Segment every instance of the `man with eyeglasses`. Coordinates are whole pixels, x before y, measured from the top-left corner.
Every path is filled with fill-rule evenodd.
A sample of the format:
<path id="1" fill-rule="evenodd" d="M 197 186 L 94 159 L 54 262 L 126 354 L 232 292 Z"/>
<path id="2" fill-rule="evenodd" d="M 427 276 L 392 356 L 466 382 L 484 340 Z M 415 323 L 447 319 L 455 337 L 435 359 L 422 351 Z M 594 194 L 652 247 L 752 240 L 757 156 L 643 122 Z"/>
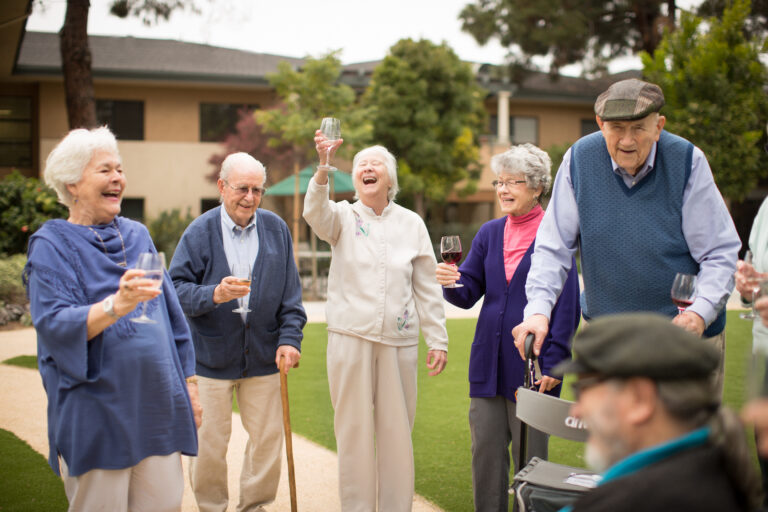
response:
<path id="1" fill-rule="evenodd" d="M 721 362 L 714 374 L 722 390 L 725 343 L 725 305 L 734 287 L 733 278 L 741 242 L 703 152 L 688 141 L 664 130 L 665 117 L 659 113 L 664 104 L 664 95 L 657 85 L 635 79 L 615 82 L 597 98 L 595 105 L 596 118 L 600 131 L 581 138 L 565 154 L 554 183 L 552 198 L 538 232 L 536 246 L 526 284 L 527 303 L 523 322 L 513 329 L 514 341 L 522 356 L 524 340 L 529 332 L 535 335 L 534 353 L 538 353 L 549 327 L 549 316 L 562 287 L 573 256 L 578 249 L 584 285 L 581 300 L 583 317 L 588 320 L 608 314 L 635 311 L 651 311 L 666 315 L 678 326 L 709 339 L 721 352 Z M 669 296 L 676 272 L 697 275 L 696 295 L 692 303 L 680 314 Z"/>
<path id="2" fill-rule="evenodd" d="M 573 339 L 574 359 L 555 367 L 556 374 L 574 374 L 573 390 L 577 400 L 570 413 L 587 424 L 589 431 L 585 457 L 589 466 L 604 474 L 599 484 L 561 512 L 656 511 L 754 511 L 760 500 L 760 484 L 742 426 L 734 412 L 724 407 L 711 379 L 711 373 L 719 363 L 720 353 L 711 344 L 673 324 L 665 316 L 649 313 L 628 313 L 601 317 L 582 329 Z"/>
<path id="3" fill-rule="evenodd" d="M 175 251 L 169 271 L 191 330 L 196 353 L 198 386 L 203 413 L 197 458 L 191 458 L 189 467 L 191 484 L 200 512 L 224 512 L 229 504 L 226 454 L 231 431 L 233 394 L 236 394 L 241 420 L 249 435 L 240 478 L 240 500 L 236 511 L 258 511 L 275 499 L 280 476 L 283 434 L 279 368 L 282 358 L 285 371 L 298 364 L 306 316 L 301 299 L 301 286 L 293 255 L 291 234 L 285 222 L 274 213 L 258 208 L 265 189 L 266 171 L 263 165 L 247 153 L 234 153 L 224 159 L 217 184 L 223 205 L 202 214 L 186 229 Z M 232 275 L 234 265 L 246 265 L 250 279 Z"/>

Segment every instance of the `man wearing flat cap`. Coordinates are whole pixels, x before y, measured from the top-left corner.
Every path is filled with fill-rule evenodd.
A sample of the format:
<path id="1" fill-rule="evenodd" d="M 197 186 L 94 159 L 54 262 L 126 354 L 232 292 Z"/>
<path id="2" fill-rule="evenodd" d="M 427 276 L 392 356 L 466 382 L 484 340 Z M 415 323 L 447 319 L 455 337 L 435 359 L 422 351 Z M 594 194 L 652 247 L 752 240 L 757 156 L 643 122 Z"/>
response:
<path id="1" fill-rule="evenodd" d="M 516 345 L 521 349 L 527 333 L 535 334 L 534 350 L 537 354 L 547 332 L 551 310 L 561 290 L 574 253 L 579 249 L 584 285 L 582 312 L 586 320 L 619 312 L 650 311 L 668 316 L 674 323 L 695 334 L 709 338 L 724 353 L 725 304 L 733 288 L 733 277 L 741 243 L 703 152 L 688 141 L 663 130 L 666 118 L 658 112 L 664 104 L 664 95 L 657 85 L 634 79 L 616 82 L 596 99 L 595 112 L 600 131 L 581 138 L 565 154 L 554 183 L 552 197 L 537 235 L 537 241 L 526 285 L 527 305 L 524 312 L 524 321 L 513 330 Z M 676 273 L 696 274 L 698 281 L 695 300 L 681 315 L 669 297 Z M 722 388 L 722 355 L 716 374 Z"/>
<path id="2" fill-rule="evenodd" d="M 710 373 L 719 363 L 720 353 L 710 343 L 670 323 L 666 317 L 650 313 L 630 313 L 603 316 L 582 329 L 573 340 L 574 359 L 554 368 L 556 374 L 577 374 L 572 384 L 576 401 L 570 413 L 585 422 L 589 430 L 585 457 L 591 468 L 604 473 L 598 486 L 578 499 L 569 510 L 573 512 L 631 512 L 668 510 L 681 511 L 754 511 L 760 500 L 760 484 L 741 423 L 732 411 L 721 406 L 719 394 L 714 391 Z"/>

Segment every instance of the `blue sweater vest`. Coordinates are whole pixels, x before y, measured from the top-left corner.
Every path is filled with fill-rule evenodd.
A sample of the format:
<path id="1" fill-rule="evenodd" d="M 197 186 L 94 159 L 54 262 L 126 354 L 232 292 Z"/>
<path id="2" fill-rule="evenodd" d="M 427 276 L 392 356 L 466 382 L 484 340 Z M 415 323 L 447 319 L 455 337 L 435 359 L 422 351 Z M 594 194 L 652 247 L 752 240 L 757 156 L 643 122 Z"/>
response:
<path id="1" fill-rule="evenodd" d="M 684 139 L 662 130 L 657 147 L 654 169 L 630 190 L 613 170 L 611 160 L 601 131 L 577 140 L 572 149 L 571 174 L 579 214 L 581 263 L 584 280 L 582 307 L 585 318 L 630 311 L 649 311 L 671 316 L 677 315 L 677 309 L 671 301 L 670 290 L 676 272 L 697 274 L 700 266 L 692 257 L 682 232 L 682 207 L 684 190 L 690 176 L 693 145 Z M 725 313 L 724 309 L 705 333 L 705 337 L 719 334 L 725 326 Z"/>

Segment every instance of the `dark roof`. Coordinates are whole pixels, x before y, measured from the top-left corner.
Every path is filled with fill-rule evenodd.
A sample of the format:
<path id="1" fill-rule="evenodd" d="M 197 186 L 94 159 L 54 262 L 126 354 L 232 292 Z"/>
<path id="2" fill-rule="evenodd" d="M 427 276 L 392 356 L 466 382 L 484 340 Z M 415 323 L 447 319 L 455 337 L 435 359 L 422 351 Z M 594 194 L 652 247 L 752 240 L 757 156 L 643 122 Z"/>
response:
<path id="1" fill-rule="evenodd" d="M 258 83 L 266 84 L 265 75 L 277 71 L 278 63 L 284 61 L 296 67 L 305 63 L 303 59 L 244 51 L 170 40 L 104 36 L 88 36 L 93 59 L 92 69 L 94 77 L 100 78 L 111 77 L 118 78 L 199 81 L 207 82 L 253 84 Z M 29 32 L 25 34 L 15 73 L 21 75 L 61 75 L 61 64 L 58 33 Z"/>

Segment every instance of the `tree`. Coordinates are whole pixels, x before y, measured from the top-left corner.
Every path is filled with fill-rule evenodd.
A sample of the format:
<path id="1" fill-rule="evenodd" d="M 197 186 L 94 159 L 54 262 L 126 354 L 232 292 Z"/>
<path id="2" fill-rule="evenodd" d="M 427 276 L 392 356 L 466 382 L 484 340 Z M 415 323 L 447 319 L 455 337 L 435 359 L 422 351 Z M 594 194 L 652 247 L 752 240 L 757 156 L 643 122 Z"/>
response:
<path id="1" fill-rule="evenodd" d="M 69 129 L 84 127 L 92 129 L 98 122 L 96 115 L 93 81 L 91 68 L 92 58 L 88 42 L 87 27 L 90 0 L 68 0 L 64 24 L 60 32 L 60 47 Z M 189 7 L 195 11 L 193 0 L 112 0 L 111 13 L 120 17 L 131 15 L 141 17 L 144 23 L 151 24 L 153 19 L 156 23 L 161 18 L 167 20 L 174 9 L 182 7 Z"/>
<path id="2" fill-rule="evenodd" d="M 574 63 L 583 63 L 589 72 L 605 71 L 609 59 L 643 50 L 652 53 L 661 40 L 664 28 L 674 26 L 675 0 L 477 0 L 465 7 L 459 15 L 463 30 L 470 33 L 481 45 L 496 37 L 503 46 L 510 48 L 510 60 L 516 67 L 531 68 L 531 56 L 543 56 L 551 58 L 550 71 L 554 76 L 562 66 Z"/>
<path id="3" fill-rule="evenodd" d="M 375 70 L 364 101 L 372 107 L 373 139 L 388 148 L 398 159 L 398 175 L 400 188 L 404 194 L 413 196 L 415 210 L 423 217 L 426 211 L 424 199 L 442 201 L 458 182 L 466 180 L 464 192 L 473 192 L 481 170 L 478 162 L 479 148 L 476 134 L 483 129 L 486 114 L 482 103 L 486 93 L 477 85 L 470 65 L 462 62 L 446 44 L 436 45 L 426 40 L 403 39 L 392 47 L 389 54 Z"/>
<path id="4" fill-rule="evenodd" d="M 768 72 L 759 59 L 759 54 L 768 50 L 768 45 L 758 38 L 745 35 L 744 27 L 750 12 L 749 0 L 735 0 L 730 8 L 725 9 L 721 20 L 715 18 L 708 20 L 708 29 L 704 29 L 703 20 L 691 14 L 683 13 L 679 30 L 667 35 L 652 57 L 648 54 L 641 54 L 646 78 L 662 87 L 666 101 L 663 112 L 667 119 L 666 129 L 688 139 L 701 148 L 707 156 L 720 191 L 730 200 L 741 200 L 768 172 L 759 142 L 768 116 L 768 102 L 764 89 L 768 79 Z"/>
<path id="5" fill-rule="evenodd" d="M 768 0 L 752 0 L 750 13 L 744 27 L 748 34 L 753 35 L 765 35 L 768 31 Z M 733 2 L 730 0 L 704 0 L 697 10 L 697 14 L 702 17 L 722 17 L 724 10 Z"/>

